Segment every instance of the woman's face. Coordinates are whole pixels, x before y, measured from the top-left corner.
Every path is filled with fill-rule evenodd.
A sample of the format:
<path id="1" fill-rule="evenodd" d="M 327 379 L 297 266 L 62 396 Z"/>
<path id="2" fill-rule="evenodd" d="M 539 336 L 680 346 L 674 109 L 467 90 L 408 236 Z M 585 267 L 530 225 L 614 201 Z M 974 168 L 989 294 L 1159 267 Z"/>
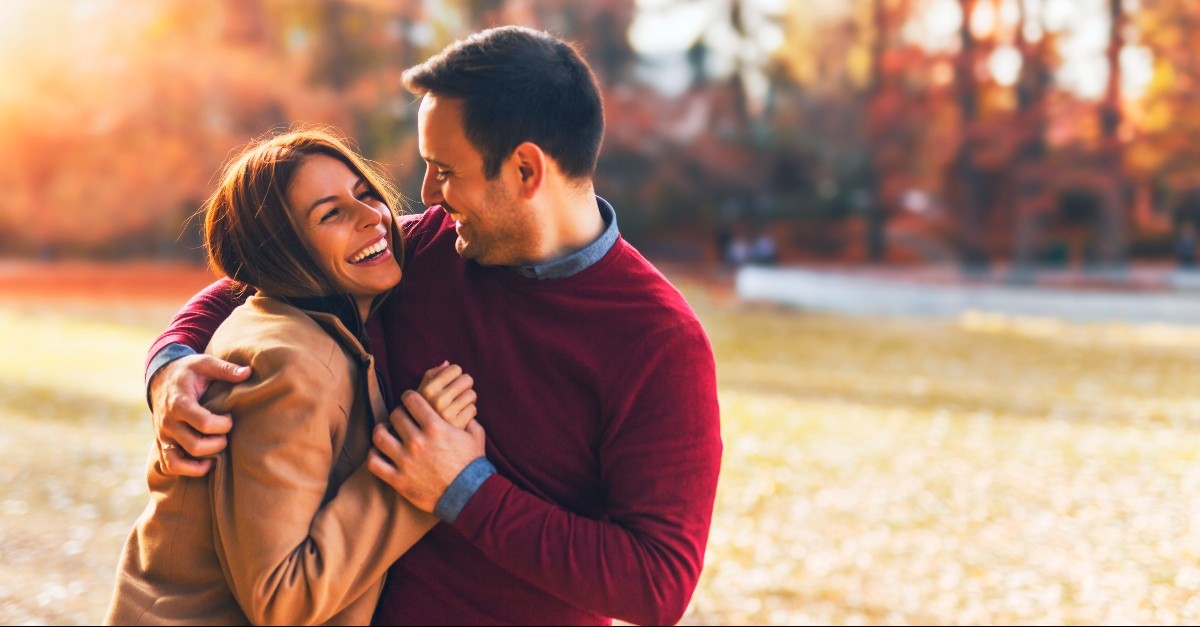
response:
<path id="1" fill-rule="evenodd" d="M 364 179 L 339 160 L 322 154 L 306 157 L 294 174 L 287 192 L 287 201 L 303 236 L 308 239 L 323 270 L 344 290 L 356 298 L 363 314 L 374 297 L 396 285 L 401 277 L 401 269 L 393 254 L 391 235 L 392 214 Z"/>

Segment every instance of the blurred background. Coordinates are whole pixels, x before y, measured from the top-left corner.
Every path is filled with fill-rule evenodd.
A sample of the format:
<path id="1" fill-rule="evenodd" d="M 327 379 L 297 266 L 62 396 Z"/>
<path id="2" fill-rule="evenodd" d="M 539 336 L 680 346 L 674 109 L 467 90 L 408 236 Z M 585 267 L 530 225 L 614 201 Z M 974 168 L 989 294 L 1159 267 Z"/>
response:
<path id="1" fill-rule="evenodd" d="M 1178 0 L 603 0 L 588 2 L 502 0 L 184 1 L 45 0 L 5 2 L 0 9 L 0 64 L 6 79 L 0 91 L 0 255 L 46 258 L 200 258 L 195 228 L 181 228 L 214 184 L 214 172 L 234 148 L 263 133 L 299 121 L 329 123 L 357 139 L 363 152 L 387 166 L 414 199 L 422 169 L 415 147 L 415 103 L 399 86 L 399 72 L 474 29 L 507 22 L 538 26 L 580 43 L 604 86 L 609 125 L 596 187 L 620 208 L 623 233 L 655 255 L 691 262 L 755 256 L 730 244 L 768 234 L 775 250 L 758 256 L 786 261 L 957 262 L 980 269 L 998 261 L 1052 265 L 1191 260 L 1200 212 L 1200 111 L 1195 94 L 1200 44 L 1195 3 Z"/>
<path id="2" fill-rule="evenodd" d="M 214 278 L 204 267 L 196 213 L 224 160 L 252 138 L 300 122 L 333 124 L 394 175 L 414 211 L 420 211 L 415 99 L 398 84 L 401 71 L 476 29 L 510 22 L 542 28 L 578 43 L 603 85 L 608 124 L 595 189 L 616 206 L 622 233 L 666 272 L 699 313 L 716 351 L 726 452 L 707 564 L 685 624 L 1194 624 L 1200 621 L 1200 350 L 1200 274 L 1194 271 L 1200 222 L 1200 7 L 1194 0 L 588 0 L 10 0 L 0 3 L 0 443 L 0 624 L 95 624 L 104 616 L 119 548 L 147 498 L 143 471 L 150 431 L 141 376 L 146 349 L 183 301 Z"/>

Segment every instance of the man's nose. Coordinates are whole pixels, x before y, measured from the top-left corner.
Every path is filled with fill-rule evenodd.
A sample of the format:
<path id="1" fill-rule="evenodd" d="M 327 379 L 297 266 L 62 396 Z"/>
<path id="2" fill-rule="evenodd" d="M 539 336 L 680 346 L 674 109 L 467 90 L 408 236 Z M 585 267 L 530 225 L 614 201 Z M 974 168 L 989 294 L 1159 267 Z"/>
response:
<path id="1" fill-rule="evenodd" d="M 421 194 L 421 198 L 422 202 L 427 208 L 444 202 L 439 183 L 436 179 L 436 175 L 431 167 L 427 167 L 425 175 L 422 183 Z"/>

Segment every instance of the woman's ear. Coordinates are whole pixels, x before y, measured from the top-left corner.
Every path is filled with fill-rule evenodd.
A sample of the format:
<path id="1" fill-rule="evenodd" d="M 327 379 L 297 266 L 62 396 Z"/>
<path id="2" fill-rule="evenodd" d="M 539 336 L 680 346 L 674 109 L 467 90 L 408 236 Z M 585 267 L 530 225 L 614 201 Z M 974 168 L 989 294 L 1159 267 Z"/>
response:
<path id="1" fill-rule="evenodd" d="M 544 151 L 538 146 L 531 142 L 522 142 L 513 152 L 513 158 L 519 174 L 519 184 L 523 198 L 530 199 L 540 190 L 547 174 L 548 158 Z"/>

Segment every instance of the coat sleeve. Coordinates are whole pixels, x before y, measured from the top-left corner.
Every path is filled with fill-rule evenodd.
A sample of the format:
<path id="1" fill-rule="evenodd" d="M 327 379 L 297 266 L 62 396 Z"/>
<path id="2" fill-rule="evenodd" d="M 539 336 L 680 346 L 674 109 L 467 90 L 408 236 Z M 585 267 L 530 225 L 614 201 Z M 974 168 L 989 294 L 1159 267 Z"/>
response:
<path id="1" fill-rule="evenodd" d="M 236 386 L 221 384 L 208 406 L 232 413 L 234 424 L 227 451 L 218 459 L 211 477 L 216 549 L 233 592 L 248 618 L 255 624 L 303 625 L 324 622 L 365 594 L 377 594 L 387 568 L 434 525 L 437 519 L 416 509 L 360 465 L 329 499 L 329 477 L 341 451 L 334 450 L 336 430 L 347 428 L 351 383 L 347 373 L 332 372 L 321 355 L 294 347 L 271 347 L 249 356 L 254 378 Z"/>
<path id="2" fill-rule="evenodd" d="M 722 452 L 714 361 L 707 339 L 698 325 L 673 329 L 646 340 L 606 396 L 611 400 L 609 424 L 597 452 L 607 501 L 605 519 L 596 520 L 570 512 L 520 487 L 504 476 L 492 474 L 467 504 L 452 525 L 496 563 L 546 591 L 585 610 L 637 624 L 674 624 L 683 616 L 699 579 L 711 521 Z"/>

